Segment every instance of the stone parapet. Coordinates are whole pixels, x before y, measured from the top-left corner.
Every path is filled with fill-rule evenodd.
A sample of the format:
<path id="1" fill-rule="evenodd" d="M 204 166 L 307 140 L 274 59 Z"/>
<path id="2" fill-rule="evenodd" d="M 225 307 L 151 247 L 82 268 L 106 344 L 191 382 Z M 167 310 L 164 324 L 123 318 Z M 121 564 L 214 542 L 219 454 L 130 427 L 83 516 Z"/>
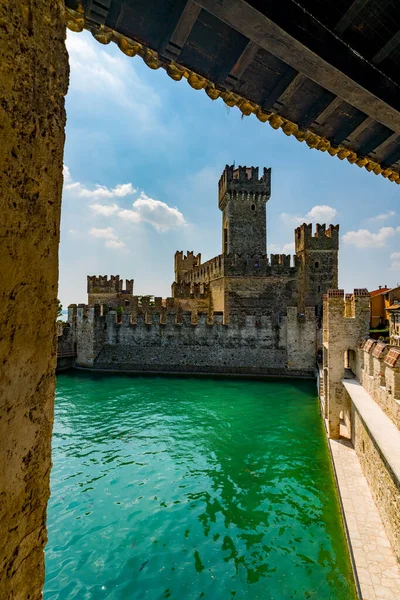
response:
<path id="1" fill-rule="evenodd" d="M 218 184 L 218 191 L 219 207 L 222 211 L 230 199 L 238 196 L 247 198 L 249 195 L 255 201 L 260 200 L 266 202 L 269 200 L 271 193 L 271 168 L 263 168 L 263 175 L 259 179 L 259 171 L 258 167 L 250 167 L 242 166 L 236 167 L 226 165 Z"/>

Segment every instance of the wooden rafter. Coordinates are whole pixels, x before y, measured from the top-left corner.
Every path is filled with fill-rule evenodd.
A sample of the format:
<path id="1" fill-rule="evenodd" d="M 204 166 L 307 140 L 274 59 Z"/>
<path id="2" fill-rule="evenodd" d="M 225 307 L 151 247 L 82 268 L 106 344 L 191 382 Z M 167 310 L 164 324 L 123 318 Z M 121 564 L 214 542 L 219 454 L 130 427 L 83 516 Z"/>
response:
<path id="1" fill-rule="evenodd" d="M 350 25 L 361 11 L 368 3 L 371 0 L 354 0 L 354 1 L 336 25 L 334 29 L 337 33 L 342 34 Z"/>
<path id="2" fill-rule="evenodd" d="M 215 0 L 196 0 L 203 8 L 247 37 L 291 67 L 317 83 L 324 88 L 391 129 L 400 133 L 400 113 L 397 107 L 398 99 L 386 78 L 382 74 L 380 87 L 376 91 L 379 96 L 357 81 L 352 72 L 347 74 L 347 62 L 342 62 L 339 67 L 329 62 L 314 50 L 310 50 L 303 42 L 288 33 L 266 15 L 242 0 L 229 0 L 229 2 L 215 2 Z M 330 54 L 335 56 L 334 48 L 340 45 L 341 57 L 344 51 L 341 41 L 333 34 L 324 30 L 324 44 L 330 48 Z M 366 70 L 375 68 L 363 62 L 361 66 L 363 70 L 363 78 L 367 75 Z M 349 55 L 352 61 L 356 60 L 355 56 Z M 266 11 L 269 4 L 265 4 Z"/>
<path id="3" fill-rule="evenodd" d="M 177 17 L 173 14 L 172 19 L 175 17 L 175 24 L 172 31 L 170 29 L 166 36 L 162 41 L 160 45 L 160 53 L 169 58 L 177 59 L 190 34 L 202 8 L 196 3 L 191 0 L 188 0 L 185 5 L 182 12 L 179 12 Z"/>
<path id="4" fill-rule="evenodd" d="M 360 134 L 370 127 L 374 123 L 374 119 L 370 117 L 365 117 L 363 121 L 349 133 L 346 137 L 346 141 L 350 142 L 351 141 L 355 140 Z"/>
<path id="5" fill-rule="evenodd" d="M 263 110 L 268 111 L 278 102 L 281 106 L 290 99 L 298 88 L 304 81 L 304 77 L 295 70 L 289 66 L 287 70 L 264 100 L 262 104 Z"/>
<path id="6" fill-rule="evenodd" d="M 398 30 L 394 36 L 384 45 L 382 49 L 378 51 L 372 59 L 373 64 L 377 65 L 381 63 L 400 43 L 400 30 Z"/>
<path id="7" fill-rule="evenodd" d="M 336 97 L 315 117 L 314 122 L 319 125 L 323 125 L 327 120 L 337 109 L 343 101 L 340 97 Z"/>
<path id="8" fill-rule="evenodd" d="M 249 41 L 242 53 L 235 59 L 233 63 L 226 63 L 220 73 L 217 81 L 226 88 L 231 89 L 242 76 L 246 69 L 252 61 L 259 48 L 258 45 L 251 41 Z"/>
<path id="9" fill-rule="evenodd" d="M 397 133 L 391 133 L 387 138 L 378 145 L 377 145 L 368 152 L 370 153 L 382 155 L 384 156 L 387 149 L 395 140 L 399 137 Z"/>

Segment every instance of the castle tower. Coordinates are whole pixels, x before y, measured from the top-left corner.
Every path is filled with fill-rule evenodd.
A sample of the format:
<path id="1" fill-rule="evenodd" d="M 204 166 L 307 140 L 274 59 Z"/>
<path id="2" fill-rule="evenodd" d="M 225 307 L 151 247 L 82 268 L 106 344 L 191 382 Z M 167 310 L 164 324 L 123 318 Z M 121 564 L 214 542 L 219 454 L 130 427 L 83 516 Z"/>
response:
<path id="1" fill-rule="evenodd" d="M 322 315 L 322 306 L 323 296 L 330 289 L 338 289 L 338 260 L 339 238 L 339 225 L 330 225 L 327 230 L 325 225 L 316 224 L 316 233 L 312 234 L 312 224 L 304 224 L 295 229 L 295 252 L 300 262 L 299 287 L 300 310 L 303 312 L 305 306 L 315 306 L 318 315 Z"/>
<path id="2" fill-rule="evenodd" d="M 197 267 L 201 265 L 201 255 L 199 252 L 196 256 L 193 251 L 188 251 L 185 256 L 182 251 L 177 251 L 174 256 L 174 260 L 175 282 L 178 283 L 185 281 L 185 277 L 186 273 L 192 271 L 194 267 Z"/>
<path id="3" fill-rule="evenodd" d="M 263 175 L 259 180 L 258 167 L 235 167 L 227 165 L 219 181 L 219 207 L 222 212 L 222 254 L 228 254 L 235 253 L 240 254 L 244 253 L 266 255 L 266 204 L 270 197 L 270 191 L 271 169 L 263 168 Z"/>
<path id="4" fill-rule="evenodd" d="M 92 306 L 96 304 L 107 304 L 115 306 L 125 305 L 129 305 L 133 292 L 134 280 L 126 280 L 126 290 L 123 289 L 123 279 L 121 279 L 119 275 L 111 275 L 109 279 L 107 275 L 102 276 L 87 276 L 87 282 L 88 304 Z"/>

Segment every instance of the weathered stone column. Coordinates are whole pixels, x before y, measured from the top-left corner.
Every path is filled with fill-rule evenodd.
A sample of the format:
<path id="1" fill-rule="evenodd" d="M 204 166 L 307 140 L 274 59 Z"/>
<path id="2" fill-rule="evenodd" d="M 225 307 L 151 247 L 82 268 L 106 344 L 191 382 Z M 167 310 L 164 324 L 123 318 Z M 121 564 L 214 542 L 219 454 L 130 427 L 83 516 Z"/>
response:
<path id="1" fill-rule="evenodd" d="M 0 598 L 10 600 L 40 599 L 44 576 L 44 548 L 46 541 L 46 509 L 49 493 L 54 386 L 59 234 L 65 118 L 64 98 L 68 84 L 68 58 L 65 46 L 64 0 L 1 0 L 0 5 L 0 314 Z"/>

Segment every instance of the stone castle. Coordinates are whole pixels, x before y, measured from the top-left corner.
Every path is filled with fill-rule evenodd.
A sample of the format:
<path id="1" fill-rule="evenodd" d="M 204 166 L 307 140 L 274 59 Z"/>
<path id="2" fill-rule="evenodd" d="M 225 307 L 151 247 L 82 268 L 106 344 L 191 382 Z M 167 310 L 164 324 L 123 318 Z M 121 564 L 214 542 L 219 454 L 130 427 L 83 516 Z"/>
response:
<path id="1" fill-rule="evenodd" d="M 338 284 L 338 261 L 339 225 L 317 225 L 314 234 L 311 224 L 303 224 L 295 230 L 295 256 L 274 254 L 267 256 L 266 231 L 266 206 L 271 194 L 271 169 L 264 168 L 260 178 L 258 168 L 226 166 L 219 181 L 218 195 L 219 207 L 222 212 L 222 253 L 216 257 L 202 264 L 200 253 L 176 251 L 174 260 L 175 274 L 171 298 L 133 296 L 134 280 L 126 280 L 125 290 L 120 276 L 88 276 L 88 305 L 69 306 L 69 324 L 60 340 L 61 350 L 76 355 L 75 362 L 77 366 L 111 370 L 211 373 L 242 373 L 288 375 L 313 375 L 317 353 L 322 347 L 322 311 L 323 295 Z"/>

